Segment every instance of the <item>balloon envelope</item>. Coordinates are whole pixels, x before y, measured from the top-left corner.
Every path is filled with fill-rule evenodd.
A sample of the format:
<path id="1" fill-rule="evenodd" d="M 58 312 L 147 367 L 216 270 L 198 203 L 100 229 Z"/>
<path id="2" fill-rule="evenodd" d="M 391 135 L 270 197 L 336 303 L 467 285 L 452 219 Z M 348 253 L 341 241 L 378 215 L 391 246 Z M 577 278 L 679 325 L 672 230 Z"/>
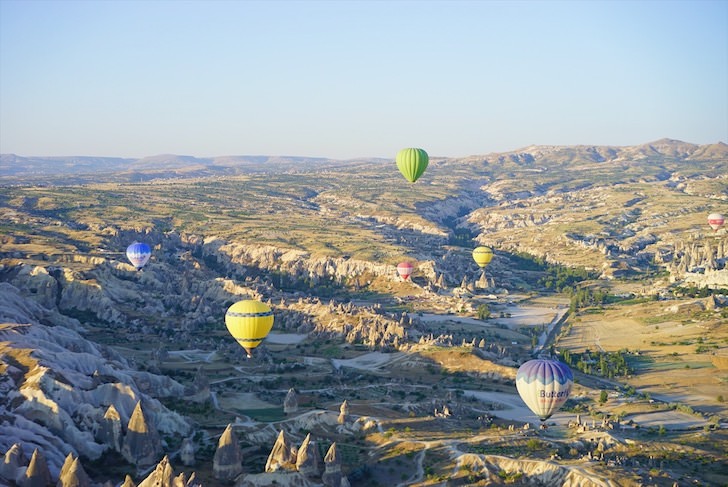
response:
<path id="1" fill-rule="evenodd" d="M 522 364 L 516 375 L 516 387 L 524 403 L 543 421 L 547 419 L 563 405 L 569 397 L 573 383 L 573 375 L 569 367 L 560 361 L 547 359 L 535 359 Z"/>
<path id="2" fill-rule="evenodd" d="M 273 326 L 274 318 L 273 313 L 269 306 L 259 301 L 253 300 L 243 300 L 235 303 L 228 308 L 225 317 L 225 323 L 229 332 L 246 351 L 250 359 L 252 350 L 259 345 L 268 334 Z"/>
<path id="3" fill-rule="evenodd" d="M 486 266 L 492 259 L 493 255 L 493 251 L 488 247 L 483 246 L 479 246 L 474 249 L 472 254 L 474 259 L 478 266 L 482 268 Z"/>
<path id="4" fill-rule="evenodd" d="M 708 223 L 711 228 L 715 231 L 721 228 L 724 224 L 724 218 L 722 214 L 716 213 L 711 213 L 708 217 Z"/>
<path id="5" fill-rule="evenodd" d="M 423 174 L 427 167 L 429 162 L 428 154 L 422 149 L 418 148 L 406 148 L 399 151 L 396 157 L 396 163 L 399 170 L 408 181 L 413 183 Z"/>
<path id="6" fill-rule="evenodd" d="M 397 265 L 397 271 L 400 277 L 401 277 L 405 280 L 407 280 L 412 273 L 413 269 L 413 265 L 411 263 L 407 262 L 403 262 Z"/>
<path id="7" fill-rule="evenodd" d="M 151 257 L 151 248 L 146 243 L 138 242 L 134 242 L 128 246 L 126 253 L 127 257 L 132 264 L 139 270 L 145 266 Z"/>

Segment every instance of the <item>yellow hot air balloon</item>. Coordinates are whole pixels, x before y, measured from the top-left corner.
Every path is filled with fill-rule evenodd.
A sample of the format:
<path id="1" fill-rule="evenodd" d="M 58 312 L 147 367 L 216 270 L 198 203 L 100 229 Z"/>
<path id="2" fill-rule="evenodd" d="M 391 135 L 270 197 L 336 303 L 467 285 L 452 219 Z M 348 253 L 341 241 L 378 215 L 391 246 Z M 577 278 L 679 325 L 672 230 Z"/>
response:
<path id="1" fill-rule="evenodd" d="M 273 326 L 274 318 L 273 313 L 269 306 L 259 301 L 253 300 L 243 300 L 235 303 L 228 308 L 225 317 L 225 323 L 229 332 L 246 351 L 248 359 L 250 358 L 252 350 L 259 345 L 268 334 Z"/>
<path id="2" fill-rule="evenodd" d="M 473 258 L 480 268 L 484 268 L 492 260 L 493 256 L 493 252 L 491 248 L 483 246 L 479 246 L 474 249 L 472 254 Z"/>

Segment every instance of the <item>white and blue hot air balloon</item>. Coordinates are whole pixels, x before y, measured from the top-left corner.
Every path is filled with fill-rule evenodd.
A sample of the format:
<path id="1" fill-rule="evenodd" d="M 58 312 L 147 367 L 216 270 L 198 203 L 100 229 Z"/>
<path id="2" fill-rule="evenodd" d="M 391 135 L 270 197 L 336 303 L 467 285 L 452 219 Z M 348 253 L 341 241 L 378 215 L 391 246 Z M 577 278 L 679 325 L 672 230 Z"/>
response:
<path id="1" fill-rule="evenodd" d="M 126 253 L 129 260 L 136 268 L 137 270 L 141 270 L 148 262 L 151 256 L 151 247 L 145 243 L 135 241 L 135 242 L 128 246 Z"/>
<path id="2" fill-rule="evenodd" d="M 523 401 L 542 421 L 546 420 L 564 404 L 570 395 L 573 382 L 573 375 L 571 369 L 565 364 L 557 360 L 545 359 L 535 359 L 522 364 L 518 370 L 516 377 L 516 387 Z"/>

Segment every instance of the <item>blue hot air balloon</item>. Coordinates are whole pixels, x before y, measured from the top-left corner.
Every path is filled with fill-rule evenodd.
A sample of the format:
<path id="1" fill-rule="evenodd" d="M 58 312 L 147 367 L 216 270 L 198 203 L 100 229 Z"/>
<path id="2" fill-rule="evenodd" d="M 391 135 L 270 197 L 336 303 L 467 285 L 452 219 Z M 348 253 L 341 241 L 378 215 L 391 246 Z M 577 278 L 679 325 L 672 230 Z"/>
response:
<path id="1" fill-rule="evenodd" d="M 516 375 L 516 387 L 524 403 L 543 421 L 547 419 L 563 405 L 569 397 L 573 383 L 573 375 L 571 369 L 565 364 L 557 360 L 545 359 L 535 359 L 522 364 Z"/>
<path id="2" fill-rule="evenodd" d="M 151 248 L 145 243 L 135 241 L 130 245 L 128 247 L 126 253 L 129 260 L 136 268 L 137 270 L 141 270 L 148 262 L 151 256 Z"/>

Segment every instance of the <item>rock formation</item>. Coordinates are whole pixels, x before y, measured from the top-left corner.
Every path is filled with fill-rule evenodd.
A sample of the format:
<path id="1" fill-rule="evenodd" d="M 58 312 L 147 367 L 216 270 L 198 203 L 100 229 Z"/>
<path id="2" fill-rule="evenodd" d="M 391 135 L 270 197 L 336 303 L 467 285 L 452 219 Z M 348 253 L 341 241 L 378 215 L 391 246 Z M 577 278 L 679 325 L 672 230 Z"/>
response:
<path id="1" fill-rule="evenodd" d="M 69 453 L 62 469 L 60 473 L 58 482 L 56 487 L 91 487 L 91 481 L 80 462 L 79 458 L 75 458 Z"/>
<path id="2" fill-rule="evenodd" d="M 145 466 L 152 465 L 159 460 L 163 452 L 159 435 L 154 425 L 149 423 L 145 416 L 141 405 L 141 401 L 138 401 L 129 421 L 121 452 L 125 459 L 131 463 L 140 466 Z"/>
<path id="3" fill-rule="evenodd" d="M 106 449 L 121 449 L 120 431 L 129 419 L 138 401 L 142 399 L 145 413 L 159 431 L 169 436 L 188 435 L 191 428 L 187 420 L 180 415 L 165 408 L 155 397 L 182 396 L 183 386 L 168 377 L 137 370 L 114 349 L 88 341 L 75 330 L 79 325 L 78 321 L 44 308 L 22 295 L 22 291 L 7 282 L 0 282 L 0 331 L 0 342 L 7 344 L 0 359 L 0 370 L 7 372 L 0 375 L 0 405 L 4 419 L 0 427 L 0 452 L 8 452 L 14 443 L 21 443 L 29 455 L 35 447 L 43 452 L 51 472 L 58 472 L 69 451 L 92 460 L 98 459 Z M 21 370 L 12 364 L 22 357 L 28 357 Z M 124 425 L 113 426 L 116 415 Z M 107 410 L 112 403 L 117 414 Z M 108 436 L 106 440 L 101 440 L 99 434 Z M 104 419 L 105 411 L 110 414 Z"/>
<path id="4" fill-rule="evenodd" d="M 191 385 L 185 388 L 185 396 L 187 400 L 197 402 L 204 402 L 210 400 L 210 389 L 209 380 L 202 367 L 198 367 L 193 381 Z"/>
<path id="5" fill-rule="evenodd" d="M 194 465 L 195 461 L 195 450 L 194 443 L 192 438 L 189 437 L 184 439 L 181 445 L 179 457 L 181 462 L 186 466 L 190 466 Z"/>
<path id="6" fill-rule="evenodd" d="M 76 457 L 74 457 L 73 453 L 69 452 L 65 459 L 63 464 L 60 470 L 59 477 L 59 481 L 63 474 L 69 470 L 72 464 Z"/>
<path id="7" fill-rule="evenodd" d="M 20 487 L 48 487 L 51 483 L 51 475 L 44 455 L 36 448 L 32 455 L 27 469 L 24 476 L 20 482 Z"/>
<path id="8" fill-rule="evenodd" d="M 164 456 L 149 476 L 139 483 L 138 487 L 201 487 L 201 485 L 197 480 L 195 474 L 191 474 L 189 480 L 183 472 L 175 477 L 175 472 L 167 456 Z"/>
<path id="9" fill-rule="evenodd" d="M 289 414 L 294 413 L 298 411 L 298 403 L 296 393 L 294 389 L 290 388 L 284 400 L 283 407 L 285 414 Z"/>
<path id="10" fill-rule="evenodd" d="M 265 468 L 265 472 L 275 472 L 279 470 L 295 470 L 296 464 L 296 453 L 292 447 L 288 436 L 282 428 L 268 457 Z"/>
<path id="11" fill-rule="evenodd" d="M 296 461 L 296 469 L 302 474 L 307 477 L 317 477 L 320 473 L 321 458 L 317 443 L 311 440 L 311 436 L 309 432 L 303 441 L 298 451 Z"/>
<path id="12" fill-rule="evenodd" d="M 229 481 L 233 480 L 242 473 L 242 463 L 243 457 L 239 445 L 237 436 L 234 432 L 231 425 L 229 423 L 219 439 L 218 446 L 213 459 L 213 477 L 219 480 Z"/>
<path id="13" fill-rule="evenodd" d="M 344 487 L 349 485 L 348 479 L 343 475 L 341 468 L 341 461 L 335 441 L 330 447 L 324 458 L 325 468 L 322 478 L 323 484 L 328 487 Z"/>
<path id="14" fill-rule="evenodd" d="M 19 468 L 27 466 L 28 460 L 25 456 L 20 444 L 15 442 L 6 452 L 2 464 L 0 464 L 0 478 L 15 481 Z"/>
<path id="15" fill-rule="evenodd" d="M 120 415 L 112 403 L 107 409 L 99 426 L 97 433 L 97 438 L 100 442 L 109 446 L 116 452 L 121 452 L 123 438 L 121 420 Z"/>
<path id="16" fill-rule="evenodd" d="M 121 485 L 120 487 L 137 487 L 136 485 L 130 476 L 127 474 L 124 481 Z"/>
<path id="17" fill-rule="evenodd" d="M 340 413 L 337 420 L 338 424 L 342 424 L 341 425 L 345 424 L 348 418 L 349 412 L 349 408 L 347 400 L 344 400 L 340 407 Z"/>

